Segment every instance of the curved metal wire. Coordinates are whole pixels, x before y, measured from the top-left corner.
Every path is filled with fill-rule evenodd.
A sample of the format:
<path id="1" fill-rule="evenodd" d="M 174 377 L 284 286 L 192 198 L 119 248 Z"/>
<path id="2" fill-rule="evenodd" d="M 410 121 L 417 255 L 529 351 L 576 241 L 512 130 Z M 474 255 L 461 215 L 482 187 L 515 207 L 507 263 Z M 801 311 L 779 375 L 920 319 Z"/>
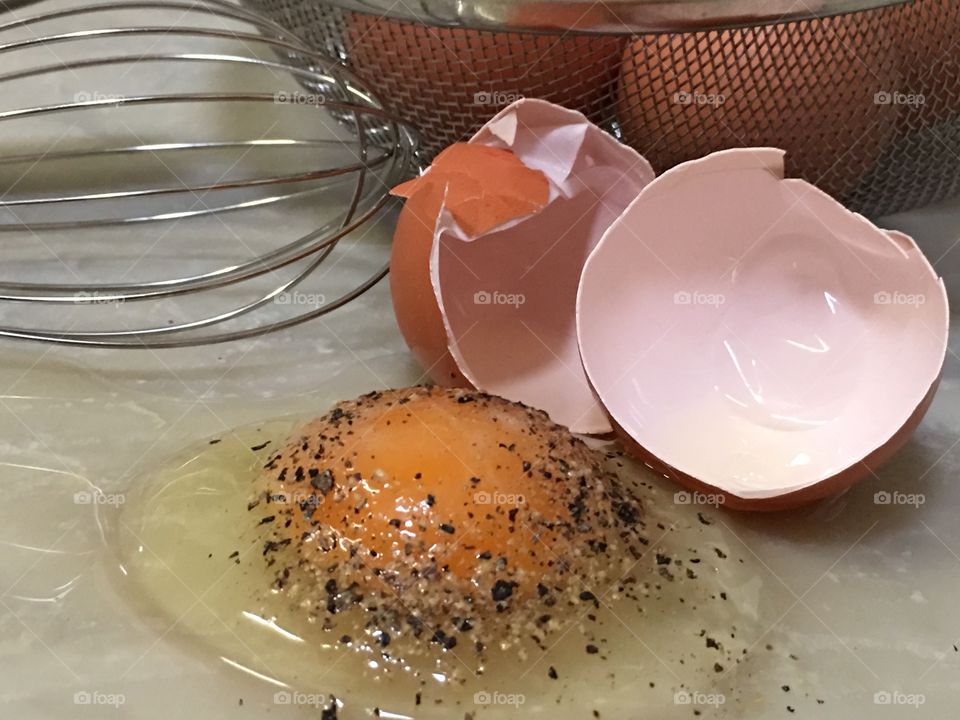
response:
<path id="1" fill-rule="evenodd" d="M 417 145 L 414 132 L 399 122 L 337 61 L 310 49 L 281 26 L 241 7 L 217 0 L 196 3 L 125 0 L 56 10 L 0 23 L 0 31 L 29 27 L 32 36 L 0 44 L 0 68 L 8 55 L 41 47 L 87 46 L 90 42 L 151 36 L 198 43 L 197 51 L 99 55 L 0 72 L 0 98 L 6 84 L 66 72 L 115 66 L 146 68 L 159 63 L 201 68 L 245 68 L 279 73 L 322 93 L 320 105 L 347 138 L 288 137 L 112 144 L 0 156 L 0 166 L 144 156 L 188 155 L 198 151 L 331 148 L 354 158 L 294 172 L 273 172 L 189 183 L 168 183 L 142 188 L 77 189 L 10 197 L 0 189 L 0 212 L 14 217 L 14 222 L 0 222 L 0 235 L 18 232 L 79 231 L 154 222 L 173 222 L 261 208 L 300 198 L 319 196 L 353 183 L 349 197 L 327 222 L 303 235 L 288 240 L 250 260 L 206 271 L 141 282 L 74 282 L 0 281 L 0 302 L 64 305 L 88 305 L 91 294 L 101 303 L 134 301 L 147 304 L 160 299 L 200 295 L 263 277 L 302 262 L 304 266 L 249 301 L 227 310 L 164 326 L 147 324 L 133 329 L 83 330 L 0 326 L 0 337 L 82 346 L 172 348 L 250 338 L 313 320 L 346 305 L 378 283 L 388 271 L 385 265 L 342 295 L 306 312 L 237 329 L 218 329 L 224 324 L 259 311 L 312 276 L 345 237 L 378 219 L 393 206 L 386 190 L 411 174 Z M 0 124 L 73 113 L 81 123 L 85 113 L 104 112 L 119 113 L 139 107 L 157 106 L 171 112 L 185 105 L 217 104 L 254 110 L 266 103 L 276 104 L 276 95 L 254 92 L 182 92 L 176 91 L 47 103 L 23 108 L 0 109 Z M 57 20 L 97 17 L 116 10 L 172 10 L 213 19 L 236 21 L 252 26 L 255 32 L 198 26 L 146 25 L 43 32 L 37 28 Z M 197 206 L 135 213 L 97 211 L 93 218 L 23 222 L 16 212 L 51 209 L 111 207 L 131 202 L 225 194 L 226 200 Z M 204 52 L 199 42 L 236 40 L 251 53 Z M 236 198 L 236 192 L 254 190 L 269 194 Z M 253 48 L 271 50 L 273 61 L 258 56 Z"/>

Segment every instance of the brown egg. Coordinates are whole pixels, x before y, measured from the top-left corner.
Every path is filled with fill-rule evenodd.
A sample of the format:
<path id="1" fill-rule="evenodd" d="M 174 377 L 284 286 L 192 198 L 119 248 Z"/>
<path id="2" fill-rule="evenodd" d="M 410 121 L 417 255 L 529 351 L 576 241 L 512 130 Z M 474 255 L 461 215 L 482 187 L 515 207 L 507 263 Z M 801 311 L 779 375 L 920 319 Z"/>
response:
<path id="1" fill-rule="evenodd" d="M 424 145 L 433 153 L 449 143 L 464 140 L 504 106 L 521 97 L 543 98 L 593 117 L 609 114 L 606 99 L 614 87 L 625 40 L 622 36 L 556 35 L 489 31 L 429 26 L 413 22 L 348 12 L 345 37 L 350 65 L 388 106 L 424 133 Z"/>
<path id="2" fill-rule="evenodd" d="M 691 33 L 637 37 L 625 51 L 619 89 L 618 111 L 626 141 L 644 153 L 658 171 L 720 149 L 747 146 L 772 146 L 787 150 L 788 173 L 801 176 L 841 199 L 855 188 L 860 178 L 869 171 L 895 131 L 897 108 L 875 103 L 878 93 L 888 92 L 898 86 L 891 58 L 863 51 L 854 15 L 769 26 Z"/>

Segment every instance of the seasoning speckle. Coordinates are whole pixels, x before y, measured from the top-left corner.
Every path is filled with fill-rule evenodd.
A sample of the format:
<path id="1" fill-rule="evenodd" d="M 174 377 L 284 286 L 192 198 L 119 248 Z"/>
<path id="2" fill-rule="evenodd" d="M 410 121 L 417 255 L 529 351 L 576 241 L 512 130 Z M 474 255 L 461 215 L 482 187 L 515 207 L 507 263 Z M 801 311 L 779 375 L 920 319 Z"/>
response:
<path id="1" fill-rule="evenodd" d="M 495 583 L 492 589 L 492 597 L 494 601 L 499 602 L 509 599 L 513 593 L 514 583 L 498 579 Z"/>

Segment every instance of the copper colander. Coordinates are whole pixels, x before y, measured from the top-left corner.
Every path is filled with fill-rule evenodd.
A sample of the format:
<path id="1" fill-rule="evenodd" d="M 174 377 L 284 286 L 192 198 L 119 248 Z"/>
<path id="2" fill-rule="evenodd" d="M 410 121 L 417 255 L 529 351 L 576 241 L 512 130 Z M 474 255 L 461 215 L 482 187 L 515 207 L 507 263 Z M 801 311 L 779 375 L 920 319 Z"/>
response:
<path id="1" fill-rule="evenodd" d="M 521 96 L 542 97 L 579 110 L 647 156 L 658 172 L 716 149 L 738 146 L 774 145 L 787 149 L 790 174 L 801 175 L 865 214 L 880 215 L 923 205 L 960 192 L 960 4 L 953 0 L 918 0 L 912 3 L 821 0 L 820 16 L 791 15 L 723 21 L 703 14 L 702 8 L 730 0 L 694 0 L 700 16 L 650 16 L 654 31 L 632 32 L 617 25 L 628 9 L 645 8 L 659 0 L 635 0 L 611 6 L 516 1 L 505 17 L 503 2 L 466 20 L 462 17 L 423 17 L 401 2 L 388 15 L 378 7 L 340 6 L 301 0 L 247 0 L 319 48 L 340 57 L 372 87 L 393 112 L 419 129 L 427 156 L 469 135 L 501 107 Z M 636 25 L 644 15 L 635 13 L 626 25 Z"/>

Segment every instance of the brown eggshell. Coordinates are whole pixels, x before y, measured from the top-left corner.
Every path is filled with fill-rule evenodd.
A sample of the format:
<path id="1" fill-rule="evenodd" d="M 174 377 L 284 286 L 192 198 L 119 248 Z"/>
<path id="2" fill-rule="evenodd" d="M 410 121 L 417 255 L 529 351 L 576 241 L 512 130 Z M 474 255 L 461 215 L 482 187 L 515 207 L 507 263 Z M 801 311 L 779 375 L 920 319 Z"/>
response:
<path id="1" fill-rule="evenodd" d="M 509 220 L 536 212 L 547 203 L 549 184 L 543 173 L 526 167 L 510 151 L 479 145 L 458 143 L 441 152 L 426 173 L 393 189 L 393 194 L 407 199 L 395 230 L 390 266 L 391 290 L 395 315 L 405 340 L 426 373 L 438 384 L 471 387 L 448 350 L 448 339 L 430 275 L 430 253 L 441 210 L 448 212 L 463 230 L 471 235 L 483 233 Z"/>
<path id="2" fill-rule="evenodd" d="M 939 375 L 923 400 L 901 428 L 892 436 L 888 442 L 875 450 L 859 464 L 820 483 L 798 491 L 767 499 L 751 499 L 743 498 L 703 482 L 664 463 L 636 442 L 615 420 L 611 419 L 617 438 L 627 452 L 690 491 L 713 496 L 719 506 L 733 510 L 757 512 L 774 512 L 798 508 L 841 493 L 857 482 L 876 472 L 906 444 L 921 422 L 936 395 L 940 380 Z"/>
<path id="3" fill-rule="evenodd" d="M 416 226 L 406 222 L 397 228 L 394 256 L 398 265 L 392 283 L 398 321 L 422 364 L 449 368 L 448 351 L 469 383 L 484 391 L 539 408 L 575 432 L 606 433 L 611 428 L 591 389 L 580 364 L 574 310 L 582 263 L 604 232 L 654 175 L 645 159 L 576 112 L 542 100 L 524 99 L 499 112 L 467 143 L 455 144 L 442 152 L 423 176 L 394 188 L 393 193 L 408 197 L 408 207 L 423 222 Z M 437 307 L 446 335 L 444 339 L 437 323 Z M 423 249 L 432 240 L 429 259 Z"/>
<path id="4" fill-rule="evenodd" d="M 395 232 L 390 261 L 390 286 L 395 316 L 406 343 L 425 372 L 433 381 L 441 385 L 457 387 L 471 387 L 447 349 L 447 338 L 439 308 L 430 281 L 429 260 L 433 238 L 433 228 L 441 208 L 443 197 L 443 186 L 433 185 L 425 188 L 407 201 L 400 214 Z"/>

